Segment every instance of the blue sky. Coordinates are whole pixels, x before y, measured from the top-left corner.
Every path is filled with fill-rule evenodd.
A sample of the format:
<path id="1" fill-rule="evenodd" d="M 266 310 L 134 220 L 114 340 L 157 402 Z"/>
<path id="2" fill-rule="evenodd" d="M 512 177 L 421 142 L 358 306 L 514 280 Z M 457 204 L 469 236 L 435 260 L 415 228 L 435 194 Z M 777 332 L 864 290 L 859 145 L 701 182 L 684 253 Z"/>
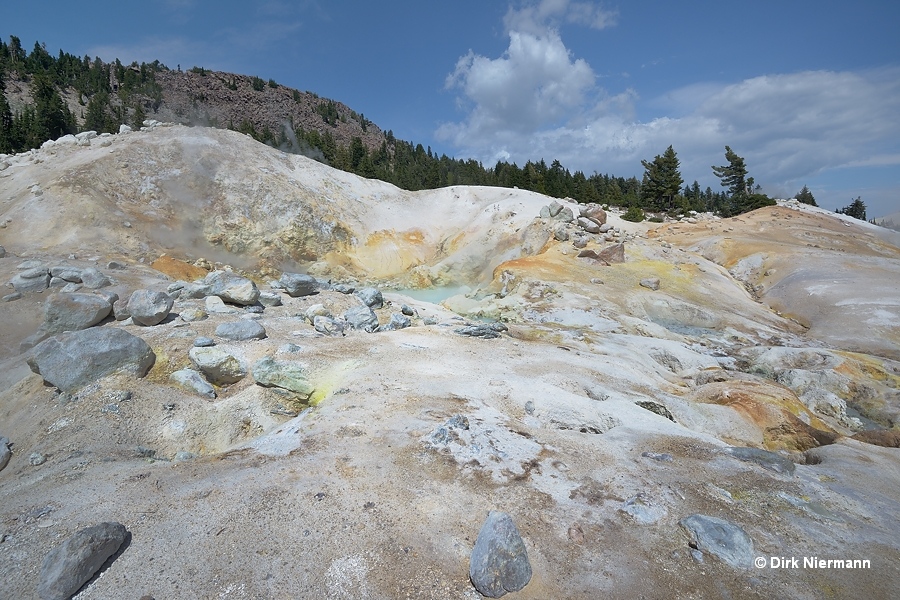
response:
<path id="1" fill-rule="evenodd" d="M 171 68 L 197 66 L 258 76 L 344 102 L 395 135 L 459 158 L 475 158 L 491 166 L 497 159 L 561 161 L 568 169 L 641 176 L 641 159 L 651 159 L 672 144 L 681 160 L 683 179 L 720 189 L 709 166 L 723 164 L 725 144 L 745 158 L 751 175 L 773 196 L 788 197 L 807 184 L 821 205 L 835 209 L 862 195 L 871 218 L 900 211 L 900 39 L 900 3 L 893 1 L 784 0 L 667 2 L 646 0 L 607 2 L 568 0 L 416 2 L 290 1 L 174 0 L 17 3 L 3 8 L 3 36 L 17 35 L 29 51 L 36 40 L 45 42 L 49 51 L 149 62 L 157 58 Z"/>

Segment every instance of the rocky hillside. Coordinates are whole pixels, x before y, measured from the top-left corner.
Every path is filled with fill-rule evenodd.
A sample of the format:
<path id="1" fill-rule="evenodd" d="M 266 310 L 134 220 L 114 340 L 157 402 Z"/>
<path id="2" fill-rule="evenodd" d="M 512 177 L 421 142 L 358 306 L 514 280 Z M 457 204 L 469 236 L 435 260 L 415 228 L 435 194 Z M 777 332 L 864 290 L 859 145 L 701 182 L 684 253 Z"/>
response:
<path id="1" fill-rule="evenodd" d="M 360 137 L 368 148 L 379 148 L 385 136 L 378 127 L 342 103 L 321 97 L 311 92 L 295 90 L 273 82 L 274 86 L 255 77 L 220 72 L 200 70 L 182 72 L 169 70 L 157 72 L 156 79 L 162 89 L 162 103 L 148 112 L 148 116 L 163 121 L 238 129 L 245 123 L 250 123 L 258 133 L 267 128 L 277 136 L 283 133 L 286 124 L 291 131 L 297 128 L 331 134 L 338 145 L 349 146 L 353 137 Z"/>
<path id="2" fill-rule="evenodd" d="M 625 222 L 620 214 L 516 189 L 461 187 L 411 193 L 263 145 L 235 131 L 154 123 L 139 132 L 62 138 L 30 152 L 0 157 L 0 281 L 8 282 L 0 304 L 0 593 L 5 598 L 423 598 L 758 598 L 887 597 L 900 586 L 900 339 L 900 239 L 891 231 L 791 201 L 726 220 L 703 214 L 661 224 Z"/>

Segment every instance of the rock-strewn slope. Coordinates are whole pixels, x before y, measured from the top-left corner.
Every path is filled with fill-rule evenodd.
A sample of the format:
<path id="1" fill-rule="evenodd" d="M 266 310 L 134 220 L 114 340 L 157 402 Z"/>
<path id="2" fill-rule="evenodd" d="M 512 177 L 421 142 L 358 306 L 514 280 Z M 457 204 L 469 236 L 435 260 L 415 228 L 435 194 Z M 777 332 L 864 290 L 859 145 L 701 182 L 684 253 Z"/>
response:
<path id="1" fill-rule="evenodd" d="M 120 523 L 130 535 L 103 572 L 82 590 L 81 597 L 188 597 L 477 598 L 480 590 L 520 598 L 881 596 L 900 585 L 897 425 L 900 420 L 897 309 L 886 290 L 897 286 L 900 249 L 876 229 L 791 204 L 724 221 L 705 215 L 655 228 L 517 190 L 458 188 L 411 194 L 263 147 L 236 133 L 156 125 L 143 132 L 56 144 L 26 155 L 5 158 L 0 177 L 0 279 L 21 284 L 0 305 L 0 568 L 8 597 L 37 598 L 42 560 L 65 540 L 100 523 Z M 47 357 L 72 339 L 139 340 L 137 356 L 80 378 L 56 379 L 44 365 L 75 363 L 86 372 L 104 349 L 92 341 Z M 521 538 L 508 560 L 497 542 L 472 551 L 491 510 L 508 515 Z M 803 567 L 803 558 L 869 561 L 867 568 Z M 509 565 L 521 576 L 486 573 L 478 565 Z M 855 323 L 842 323 L 833 306 L 846 306 Z M 799 568 L 782 568 L 772 557 L 797 558 Z M 97 304 L 110 312 L 65 315 Z M 849 275 L 824 279 L 829 264 Z"/>

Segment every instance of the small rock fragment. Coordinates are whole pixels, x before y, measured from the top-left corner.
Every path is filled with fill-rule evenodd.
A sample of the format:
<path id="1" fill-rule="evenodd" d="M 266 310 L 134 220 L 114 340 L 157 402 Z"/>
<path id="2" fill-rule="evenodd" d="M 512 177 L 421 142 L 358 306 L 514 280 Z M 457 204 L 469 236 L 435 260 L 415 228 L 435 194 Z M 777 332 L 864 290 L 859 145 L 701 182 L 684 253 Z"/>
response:
<path id="1" fill-rule="evenodd" d="M 266 336 L 266 331 L 264 327 L 256 321 L 250 320 L 243 320 L 235 322 L 220 324 L 216 329 L 215 334 L 220 337 L 233 341 L 245 341 L 255 339 L 264 339 Z"/>
<path id="2" fill-rule="evenodd" d="M 640 286 L 647 288 L 654 291 L 658 290 L 660 286 L 660 278 L 646 278 L 640 280 Z"/>
<path id="3" fill-rule="evenodd" d="M 753 567 L 754 547 L 751 539 L 742 528 L 725 520 L 701 514 L 694 514 L 678 522 L 689 535 L 691 547 L 701 551 L 715 556 L 730 566 L 737 568 L 749 568 Z"/>

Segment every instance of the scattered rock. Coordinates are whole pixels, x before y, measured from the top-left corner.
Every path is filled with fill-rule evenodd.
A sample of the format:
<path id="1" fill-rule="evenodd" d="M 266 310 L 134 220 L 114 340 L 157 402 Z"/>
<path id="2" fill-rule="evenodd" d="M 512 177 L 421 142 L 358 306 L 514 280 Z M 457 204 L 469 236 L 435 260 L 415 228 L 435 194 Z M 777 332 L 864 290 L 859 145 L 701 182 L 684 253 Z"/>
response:
<path id="1" fill-rule="evenodd" d="M 38 452 L 33 452 L 29 457 L 29 461 L 32 466 L 40 466 L 46 462 L 46 457 L 42 454 Z"/>
<path id="2" fill-rule="evenodd" d="M 162 292 L 143 289 L 141 290 L 135 290 L 131 295 L 127 304 L 129 313 L 134 322 L 139 325 L 148 326 L 153 326 L 159 324 L 167 317 L 173 306 L 173 299 L 167 294 Z"/>
<path id="3" fill-rule="evenodd" d="M 50 269 L 51 277 L 61 279 L 69 282 L 78 283 L 82 283 L 82 269 L 66 266 L 57 266 Z"/>
<path id="4" fill-rule="evenodd" d="M 635 402 L 636 405 L 665 418 L 673 422 L 676 422 L 670 411 L 662 404 L 652 401 L 641 400 Z"/>
<path id="5" fill-rule="evenodd" d="M 492 339 L 500 337 L 500 332 L 509 330 L 506 326 L 501 323 L 495 322 L 496 323 L 474 324 L 467 324 L 466 326 L 453 330 L 458 334 L 471 337 L 479 337 L 485 339 Z"/>
<path id="6" fill-rule="evenodd" d="M 256 321 L 250 320 L 242 320 L 240 321 L 220 324 L 215 331 L 216 335 L 225 339 L 236 341 L 245 341 L 255 339 L 264 339 L 266 336 L 266 331 L 264 327 Z"/>
<path id="7" fill-rule="evenodd" d="M 225 302 L 241 305 L 251 305 L 256 303 L 260 293 L 255 283 L 244 277 L 224 271 L 213 271 L 204 277 L 204 283 L 210 286 L 212 295 L 218 296 Z"/>
<path id="8" fill-rule="evenodd" d="M 409 306 L 405 304 L 401 305 L 401 312 L 403 315 L 411 317 L 415 315 L 415 313 L 414 309 Z"/>
<path id="9" fill-rule="evenodd" d="M 599 227 L 601 227 L 605 225 L 607 221 L 607 214 L 599 204 L 593 203 L 589 203 L 579 207 L 581 217 L 591 220 Z M 604 232 L 602 231 L 598 231 L 597 233 Z"/>
<path id="10" fill-rule="evenodd" d="M 573 246 L 577 249 L 582 249 L 586 247 L 590 239 L 586 236 L 576 236 L 572 241 Z"/>
<path id="11" fill-rule="evenodd" d="M 184 284 L 180 287 L 181 293 L 180 297 L 186 299 L 198 299 L 207 297 L 212 295 L 213 286 L 207 284 L 202 282 L 187 283 L 179 282 Z"/>
<path id="12" fill-rule="evenodd" d="M 348 309 L 343 315 L 344 319 L 352 329 L 361 329 L 370 333 L 375 331 L 378 327 L 378 321 L 377 316 L 372 309 L 367 306 L 361 306 Z"/>
<path id="13" fill-rule="evenodd" d="M 313 325 L 316 331 L 331 336 L 340 336 L 344 334 L 344 327 L 342 323 L 328 316 L 317 315 L 313 317 Z"/>
<path id="14" fill-rule="evenodd" d="M 191 322 L 201 321 L 208 318 L 207 312 L 198 308 L 188 308 L 181 311 L 179 315 L 184 322 Z M 222 300 L 217 298 L 220 302 Z"/>
<path id="15" fill-rule="evenodd" d="M 215 314 L 230 314 L 236 312 L 234 308 L 227 306 L 219 296 L 210 296 L 205 299 L 205 308 L 208 313 Z"/>
<path id="16" fill-rule="evenodd" d="M 642 452 L 641 456 L 647 458 L 661 462 L 671 462 L 674 460 L 671 454 L 665 453 L 659 453 L 646 451 Z"/>
<path id="17" fill-rule="evenodd" d="M 81 271 L 81 281 L 86 288 L 91 289 L 99 289 L 111 285 L 110 279 L 98 270 L 94 268 L 86 268 Z"/>
<path id="18" fill-rule="evenodd" d="M 479 533 L 471 555 L 469 573 L 471 582 L 479 593 L 490 598 L 499 598 L 507 593 L 521 590 L 529 583 L 532 573 L 524 543 L 510 515 L 503 512 L 491 510 Z"/>
<path id="19" fill-rule="evenodd" d="M 211 347 L 215 345 L 215 341 L 211 338 L 207 337 L 197 337 L 193 342 L 193 347 Z"/>
<path id="20" fill-rule="evenodd" d="M 44 322 L 41 327 L 42 331 L 49 335 L 70 331 L 86 329 L 100 322 L 109 315 L 112 310 L 111 304 L 96 294 L 76 293 L 69 294 L 60 293 L 49 298 L 45 303 Z"/>
<path id="21" fill-rule="evenodd" d="M 690 537 L 690 546 L 707 554 L 712 554 L 728 565 L 737 568 L 752 568 L 754 558 L 754 547 L 751 539 L 742 528 L 722 519 L 700 514 L 696 514 L 683 519 L 679 523 L 686 531 Z"/>
<path id="22" fill-rule="evenodd" d="M 42 563 L 37 590 L 40 600 L 66 600 L 75 594 L 102 566 L 106 561 L 118 551 L 127 538 L 128 532 L 122 524 L 114 522 L 107 522 L 80 530 L 48 553 Z"/>
<path id="23" fill-rule="evenodd" d="M 300 366 L 293 363 L 278 362 L 270 357 L 263 357 L 253 367 L 252 374 L 257 383 L 265 387 L 276 387 L 289 390 L 299 395 L 304 399 L 308 399 L 314 391 L 314 387 L 309 383 Z"/>
<path id="24" fill-rule="evenodd" d="M 654 524 L 667 515 L 666 507 L 652 501 L 649 495 L 644 493 L 640 493 L 626 500 L 620 509 L 623 512 L 627 514 L 639 525 L 649 525 Z"/>
<path id="25" fill-rule="evenodd" d="M 565 223 L 570 223 L 575 221 L 574 213 L 571 208 L 567 207 L 563 207 L 553 218 L 557 220 L 561 221 Z"/>
<path id="26" fill-rule="evenodd" d="M 122 329 L 112 328 L 92 328 L 79 331 L 60 334 L 43 341 L 35 347 L 28 363 L 32 371 L 39 374 L 48 382 L 65 392 L 72 392 L 117 370 L 124 370 L 138 377 L 143 377 L 154 364 L 156 356 L 146 342 Z"/>
<path id="27" fill-rule="evenodd" d="M 555 227 L 553 231 L 553 237 L 558 241 L 563 242 L 569 240 L 569 234 L 564 224 L 560 224 Z"/>
<path id="28" fill-rule="evenodd" d="M 640 286 L 647 288 L 654 291 L 658 290 L 660 286 L 660 278 L 646 278 L 640 280 Z"/>
<path id="29" fill-rule="evenodd" d="M 600 225 L 592 220 L 584 217 L 578 217 L 577 222 L 578 226 L 588 233 L 596 234 L 600 233 Z"/>
<path id="30" fill-rule="evenodd" d="M 258 300 L 260 304 L 266 307 L 273 307 L 282 305 L 282 298 L 280 293 L 274 292 L 265 291 L 261 291 Z"/>
<path id="31" fill-rule="evenodd" d="M 393 331 L 403 329 L 411 326 L 411 321 L 407 316 L 397 313 L 393 313 L 390 320 L 387 324 L 383 325 L 378 328 L 378 332 L 387 331 Z"/>
<path id="32" fill-rule="evenodd" d="M 315 317 L 319 316 L 329 318 L 333 317 L 331 313 L 323 304 L 314 304 L 307 309 L 304 314 L 305 318 L 309 323 L 314 324 Z"/>
<path id="33" fill-rule="evenodd" d="M 305 274 L 287 273 L 283 273 L 278 282 L 287 293 L 292 297 L 302 297 L 319 293 L 319 283 L 314 277 Z"/>
<path id="34" fill-rule="evenodd" d="M 588 258 L 599 262 L 607 266 L 614 264 L 625 262 L 624 243 L 619 243 L 605 248 L 599 252 L 592 250 L 583 250 L 576 256 L 579 258 Z"/>
<path id="35" fill-rule="evenodd" d="M 383 307 L 383 295 L 377 288 L 371 287 L 367 287 L 355 292 L 355 295 L 368 307 L 374 309 L 379 309 Z"/>
<path id="36" fill-rule="evenodd" d="M 196 368 L 203 373 L 207 380 L 216 385 L 229 385 L 241 380 L 247 373 L 246 369 L 236 357 L 217 347 L 196 347 L 189 350 L 189 358 Z"/>
<path id="37" fill-rule="evenodd" d="M 124 321 L 130 318 L 131 316 L 128 310 L 127 301 L 119 299 L 112 303 L 112 313 L 116 321 Z"/>
<path id="38" fill-rule="evenodd" d="M 747 462 L 753 462 L 768 470 L 782 474 L 792 475 L 795 471 L 795 465 L 792 461 L 785 457 L 775 453 L 755 448 L 745 447 L 731 447 L 726 449 L 726 452 L 737 459 Z"/>
<path id="39" fill-rule="evenodd" d="M 556 217 L 564 207 L 560 203 L 554 200 L 549 204 L 547 214 L 550 218 Z"/>
<path id="40" fill-rule="evenodd" d="M 216 393 L 213 387 L 203 378 L 199 372 L 191 369 L 184 369 L 173 372 L 169 378 L 183 388 L 197 393 L 201 395 L 212 399 L 216 398 Z"/>
<path id="41" fill-rule="evenodd" d="M 331 290 L 344 294 L 348 295 L 354 293 L 356 289 L 354 285 L 342 283 L 338 283 L 331 286 Z"/>
<path id="42" fill-rule="evenodd" d="M 47 268 L 43 267 L 38 267 L 25 270 L 14 276 L 10 281 L 15 290 L 20 293 L 33 292 L 42 292 L 48 288 L 51 277 Z"/>
<path id="43" fill-rule="evenodd" d="M 15 292 L 10 294 L 5 295 L 0 299 L 4 302 L 9 302 L 21 299 L 23 295 L 19 292 Z"/>

